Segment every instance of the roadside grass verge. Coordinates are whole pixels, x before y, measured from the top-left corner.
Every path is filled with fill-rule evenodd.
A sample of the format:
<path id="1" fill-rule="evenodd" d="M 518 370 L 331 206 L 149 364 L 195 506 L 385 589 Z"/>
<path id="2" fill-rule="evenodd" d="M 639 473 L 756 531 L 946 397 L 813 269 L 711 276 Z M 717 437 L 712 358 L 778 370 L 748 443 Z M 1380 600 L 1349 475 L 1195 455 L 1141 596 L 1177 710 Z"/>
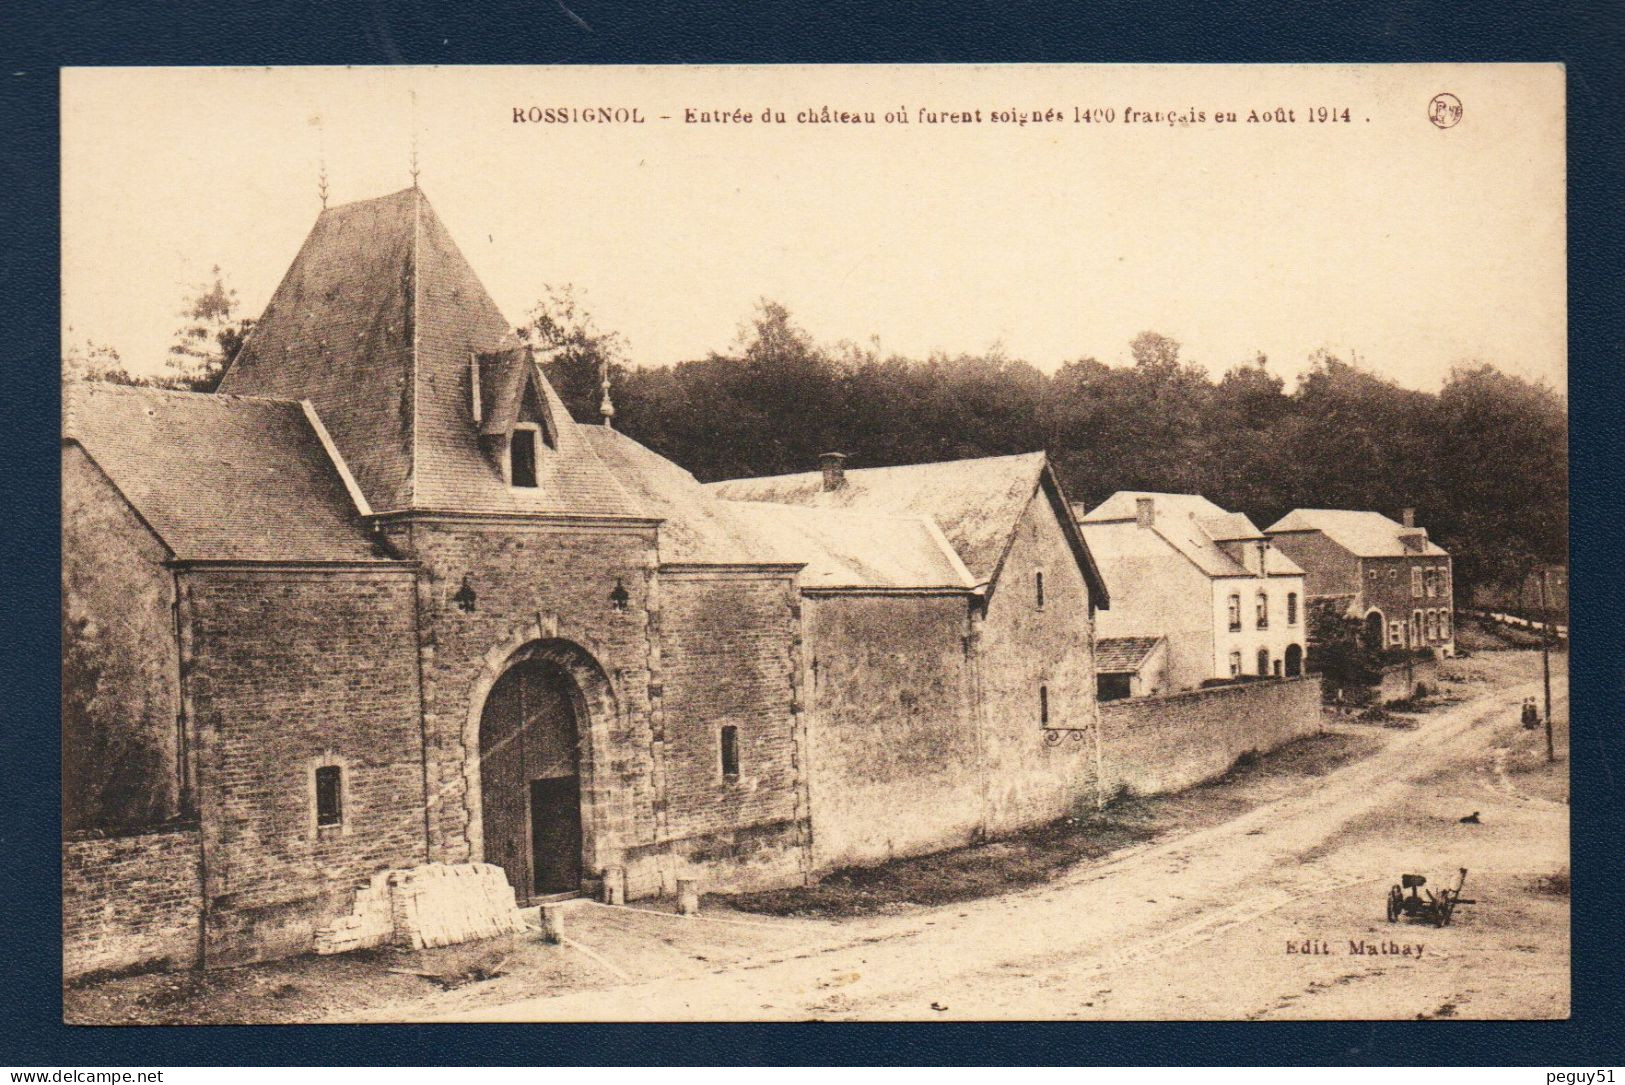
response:
<path id="1" fill-rule="evenodd" d="M 1244 752 L 1221 777 L 1178 793 L 1144 797 L 1123 790 L 1102 810 L 1082 809 L 1050 823 L 990 841 L 867 867 L 846 867 L 829 872 L 813 885 L 738 894 L 708 894 L 705 903 L 745 912 L 779 916 L 852 917 L 978 899 L 1046 883 L 1079 864 L 1099 860 L 1130 846 L 1180 831 L 1201 828 L 1229 820 L 1278 795 L 1284 785 L 1321 776 L 1379 750 L 1384 742 L 1370 734 L 1322 733 L 1296 740 L 1270 753 Z"/>

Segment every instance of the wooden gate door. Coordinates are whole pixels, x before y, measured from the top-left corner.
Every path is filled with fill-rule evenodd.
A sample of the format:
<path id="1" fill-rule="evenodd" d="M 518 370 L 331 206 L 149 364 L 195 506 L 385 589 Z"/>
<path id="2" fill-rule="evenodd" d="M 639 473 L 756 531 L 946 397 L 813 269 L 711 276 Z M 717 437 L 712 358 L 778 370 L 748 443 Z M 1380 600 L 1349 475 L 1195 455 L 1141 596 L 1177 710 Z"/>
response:
<path id="1" fill-rule="evenodd" d="M 545 665 L 528 673 L 523 690 L 524 740 L 529 799 L 531 893 L 541 894 L 580 890 L 582 841 L 581 834 L 578 735 L 573 681 L 560 669 Z"/>
<path id="2" fill-rule="evenodd" d="M 482 712 L 480 736 L 483 838 L 486 861 L 502 866 L 522 903 L 538 895 L 580 889 L 582 840 L 580 806 L 578 735 L 573 681 L 557 666 L 533 660 L 519 663 L 502 676 L 493 687 Z"/>

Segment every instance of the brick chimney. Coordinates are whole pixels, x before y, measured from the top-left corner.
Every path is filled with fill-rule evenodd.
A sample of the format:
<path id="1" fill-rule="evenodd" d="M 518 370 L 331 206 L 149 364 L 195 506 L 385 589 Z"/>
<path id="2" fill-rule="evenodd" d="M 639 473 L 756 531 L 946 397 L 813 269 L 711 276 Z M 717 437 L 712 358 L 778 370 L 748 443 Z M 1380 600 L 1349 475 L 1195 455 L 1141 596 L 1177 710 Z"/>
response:
<path id="1" fill-rule="evenodd" d="M 820 455 L 819 460 L 823 476 L 822 489 L 827 492 L 841 489 L 845 486 L 844 465 L 848 455 L 838 452 L 826 452 Z"/>
<path id="2" fill-rule="evenodd" d="M 1155 515 L 1155 502 L 1153 497 L 1138 497 L 1136 501 L 1136 523 L 1139 528 L 1148 529 L 1154 525 Z"/>
<path id="3" fill-rule="evenodd" d="M 1404 548 L 1410 552 L 1419 553 L 1425 551 L 1427 543 L 1427 531 L 1416 526 L 1415 519 L 1415 510 L 1412 506 L 1401 509 L 1402 527 L 1399 537 Z"/>

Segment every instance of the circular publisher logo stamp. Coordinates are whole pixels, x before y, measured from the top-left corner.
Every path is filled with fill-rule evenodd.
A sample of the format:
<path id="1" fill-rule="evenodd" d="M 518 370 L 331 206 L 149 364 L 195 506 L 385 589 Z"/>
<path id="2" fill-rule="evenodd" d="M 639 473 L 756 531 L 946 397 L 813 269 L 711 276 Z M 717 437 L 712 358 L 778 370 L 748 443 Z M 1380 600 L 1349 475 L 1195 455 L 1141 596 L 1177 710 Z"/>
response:
<path id="1" fill-rule="evenodd" d="M 1463 110 L 1462 102 L 1455 95 L 1448 92 L 1443 92 L 1434 96 L 1429 105 L 1429 119 L 1437 128 L 1446 129 L 1453 127 L 1461 121 Z"/>

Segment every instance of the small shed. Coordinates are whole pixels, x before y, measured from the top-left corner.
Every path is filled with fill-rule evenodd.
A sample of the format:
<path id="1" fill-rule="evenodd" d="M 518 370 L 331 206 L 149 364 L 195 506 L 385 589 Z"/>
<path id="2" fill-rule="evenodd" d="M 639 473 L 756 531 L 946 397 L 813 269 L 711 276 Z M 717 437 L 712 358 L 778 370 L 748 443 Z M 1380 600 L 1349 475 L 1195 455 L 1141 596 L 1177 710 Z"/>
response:
<path id="1" fill-rule="evenodd" d="M 1102 638 L 1096 641 L 1095 652 L 1098 700 L 1103 702 L 1133 697 L 1150 696 L 1167 691 L 1168 640 L 1161 636 L 1125 636 Z"/>

